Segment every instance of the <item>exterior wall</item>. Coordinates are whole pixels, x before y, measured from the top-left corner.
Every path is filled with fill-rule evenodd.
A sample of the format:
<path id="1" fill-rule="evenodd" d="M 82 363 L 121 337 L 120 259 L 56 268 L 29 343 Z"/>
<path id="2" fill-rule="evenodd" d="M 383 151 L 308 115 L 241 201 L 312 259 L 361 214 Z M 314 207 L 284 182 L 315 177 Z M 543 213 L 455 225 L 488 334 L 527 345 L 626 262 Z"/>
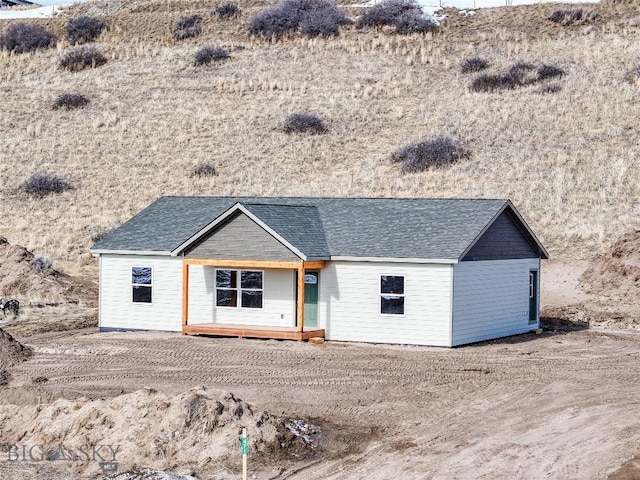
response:
<path id="1" fill-rule="evenodd" d="M 215 323 L 224 324 L 236 324 L 281 327 L 290 327 L 295 326 L 295 292 L 294 271 L 282 269 L 263 270 L 263 309 L 232 307 L 216 307 L 215 268 L 210 266 L 190 265 L 189 270 L 189 324 Z"/>
<path id="2" fill-rule="evenodd" d="M 464 257 L 463 261 L 502 260 L 509 259 L 538 258 L 538 255 L 527 238 L 509 214 L 506 209 L 502 214 L 499 215 L 487 230 Z"/>
<path id="3" fill-rule="evenodd" d="M 182 299 L 182 258 L 163 256 L 107 255 L 101 255 L 99 277 L 99 325 L 101 329 L 129 329 L 181 331 Z M 152 267 L 152 303 L 132 303 L 131 267 Z"/>
<path id="4" fill-rule="evenodd" d="M 332 261 L 320 273 L 319 298 L 319 328 L 325 328 L 326 339 L 332 340 L 443 346 L 450 346 L 451 324 L 451 280 L 452 264 L 418 264 Z M 405 275 L 405 315 L 384 315 L 380 313 L 380 275 Z"/>
<path id="5" fill-rule="evenodd" d="M 297 261 L 301 259 L 242 212 L 232 217 L 219 226 L 215 230 L 189 250 L 185 255 L 189 258 L 199 258 L 245 260 Z"/>
<path id="6" fill-rule="evenodd" d="M 527 332 L 538 327 L 538 324 L 529 325 L 529 270 L 540 268 L 540 258 L 530 259 L 466 262 L 457 263 L 454 267 L 453 321 L 452 342 L 453 346 Z"/>

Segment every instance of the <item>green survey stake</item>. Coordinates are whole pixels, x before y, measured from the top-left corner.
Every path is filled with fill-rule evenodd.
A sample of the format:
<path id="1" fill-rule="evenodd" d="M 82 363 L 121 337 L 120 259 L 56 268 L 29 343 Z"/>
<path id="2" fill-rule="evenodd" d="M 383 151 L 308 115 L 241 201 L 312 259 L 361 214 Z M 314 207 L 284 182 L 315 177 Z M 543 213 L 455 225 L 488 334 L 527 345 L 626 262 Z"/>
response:
<path id="1" fill-rule="evenodd" d="M 241 450 L 243 455 L 247 455 L 248 453 L 248 438 L 245 437 L 241 439 Z"/>

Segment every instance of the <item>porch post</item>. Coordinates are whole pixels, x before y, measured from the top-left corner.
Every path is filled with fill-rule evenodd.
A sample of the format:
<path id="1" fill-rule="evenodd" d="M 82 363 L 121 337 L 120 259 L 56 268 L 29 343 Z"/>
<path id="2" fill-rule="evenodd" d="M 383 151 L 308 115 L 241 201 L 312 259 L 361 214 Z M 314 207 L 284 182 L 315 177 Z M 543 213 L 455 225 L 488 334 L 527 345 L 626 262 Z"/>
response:
<path id="1" fill-rule="evenodd" d="M 189 280 L 189 265 L 185 258 L 183 261 L 183 279 L 182 298 L 183 302 L 182 309 L 182 333 L 185 334 L 185 328 L 188 323 L 188 302 Z"/>
<path id="2" fill-rule="evenodd" d="M 304 326 L 304 309 L 305 287 L 304 277 L 305 273 L 304 263 L 301 262 L 298 268 L 297 291 L 297 329 L 300 334 L 300 341 L 302 338 L 302 334 Z"/>

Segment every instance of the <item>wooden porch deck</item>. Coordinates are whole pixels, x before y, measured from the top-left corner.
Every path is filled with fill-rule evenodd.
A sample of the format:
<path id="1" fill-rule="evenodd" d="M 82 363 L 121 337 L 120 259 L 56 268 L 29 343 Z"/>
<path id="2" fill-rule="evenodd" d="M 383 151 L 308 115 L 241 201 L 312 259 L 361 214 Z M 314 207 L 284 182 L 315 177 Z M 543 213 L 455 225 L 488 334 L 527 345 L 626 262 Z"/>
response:
<path id="1" fill-rule="evenodd" d="M 183 334 L 199 335 L 228 336 L 254 338 L 287 339 L 301 341 L 314 337 L 325 337 L 325 330 L 316 328 L 304 328 L 303 332 L 294 327 L 273 327 L 242 325 L 226 324 L 215 324 L 201 324 L 183 325 Z"/>

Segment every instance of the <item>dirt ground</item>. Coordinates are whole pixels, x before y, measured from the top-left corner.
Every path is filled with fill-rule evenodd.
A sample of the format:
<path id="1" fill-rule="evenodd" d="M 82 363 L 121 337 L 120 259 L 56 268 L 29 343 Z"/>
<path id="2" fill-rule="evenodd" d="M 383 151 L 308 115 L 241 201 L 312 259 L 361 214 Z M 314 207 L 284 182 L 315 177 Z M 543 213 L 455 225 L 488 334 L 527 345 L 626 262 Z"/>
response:
<path id="1" fill-rule="evenodd" d="M 282 464 L 263 465 L 254 478 L 399 478 L 535 478 L 605 479 L 637 453 L 640 436 L 640 369 L 640 334 L 634 332 L 576 331 L 524 335 L 457 349 L 371 345 L 330 342 L 317 346 L 306 343 L 190 337 L 167 333 L 100 333 L 86 328 L 78 331 L 43 334 L 21 339 L 34 349 L 34 358 L 12 368 L 12 383 L 0 391 L 1 403 L 43 403 L 61 397 L 109 398 L 148 386 L 170 395 L 179 394 L 199 385 L 226 390 L 273 413 L 306 418 L 326 431 L 322 452 L 313 459 L 282 468 Z M 52 465 L 30 465 L 1 461 L 1 478 L 36 478 Z M 227 478 L 222 466 L 192 466 L 199 478 Z M 65 465 L 59 466 L 48 478 L 64 478 Z"/>

